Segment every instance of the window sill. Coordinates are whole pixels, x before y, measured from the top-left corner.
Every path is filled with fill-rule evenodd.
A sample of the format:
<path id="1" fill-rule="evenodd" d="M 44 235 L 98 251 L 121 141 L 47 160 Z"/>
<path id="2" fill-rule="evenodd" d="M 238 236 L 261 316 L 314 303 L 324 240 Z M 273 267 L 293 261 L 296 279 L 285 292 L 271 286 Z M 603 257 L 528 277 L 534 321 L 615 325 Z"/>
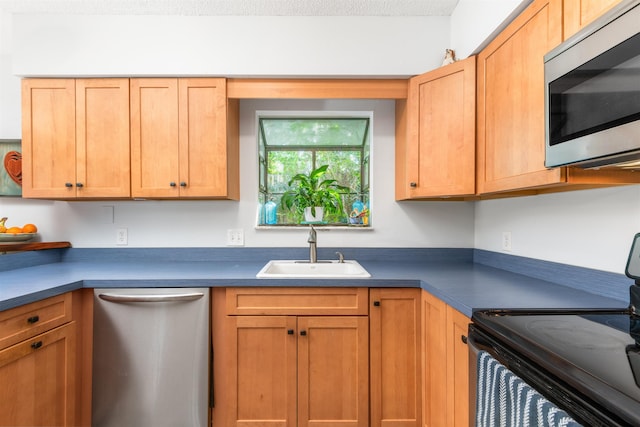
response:
<path id="1" fill-rule="evenodd" d="M 350 225 L 346 226 L 326 225 L 314 224 L 315 230 L 320 232 L 325 231 L 373 231 L 373 227 L 369 226 L 364 226 Z M 305 224 L 300 225 L 256 225 L 255 228 L 257 230 L 269 230 L 288 231 L 286 230 L 298 231 L 302 229 L 309 229 L 309 225 Z"/>

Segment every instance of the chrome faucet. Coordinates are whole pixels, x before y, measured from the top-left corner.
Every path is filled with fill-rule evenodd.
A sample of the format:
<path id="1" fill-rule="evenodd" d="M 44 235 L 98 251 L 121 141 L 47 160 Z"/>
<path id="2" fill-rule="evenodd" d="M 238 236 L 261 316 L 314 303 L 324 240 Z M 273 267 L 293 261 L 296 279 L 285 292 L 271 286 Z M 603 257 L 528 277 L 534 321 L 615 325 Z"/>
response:
<path id="1" fill-rule="evenodd" d="M 317 263 L 317 236 L 315 228 L 311 224 L 310 226 L 310 230 L 308 240 L 309 245 L 310 243 L 309 252 L 309 262 L 312 263 Z"/>

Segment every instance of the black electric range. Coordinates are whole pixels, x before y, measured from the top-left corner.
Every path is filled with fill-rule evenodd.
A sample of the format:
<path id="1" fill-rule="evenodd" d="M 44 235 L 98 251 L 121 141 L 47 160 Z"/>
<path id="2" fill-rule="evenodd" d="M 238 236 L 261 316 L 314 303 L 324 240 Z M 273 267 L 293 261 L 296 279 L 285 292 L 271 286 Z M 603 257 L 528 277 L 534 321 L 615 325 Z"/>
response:
<path id="1" fill-rule="evenodd" d="M 474 313 L 469 333 L 471 345 L 488 351 L 503 364 L 548 399 L 567 412 L 577 421 L 586 426 L 640 426 L 640 346 L 633 334 L 638 321 L 628 310 L 569 310 L 563 311 L 502 310 L 498 311 L 483 311 Z"/>
<path id="2" fill-rule="evenodd" d="M 630 286 L 629 308 L 611 309 L 496 310 L 478 311 L 473 314 L 468 336 L 471 354 L 471 384 L 472 392 L 480 373 L 476 377 L 474 356 L 486 352 L 549 401 L 583 426 L 640 426 L 640 233 L 635 235 L 627 263 L 626 275 L 636 282 Z"/>

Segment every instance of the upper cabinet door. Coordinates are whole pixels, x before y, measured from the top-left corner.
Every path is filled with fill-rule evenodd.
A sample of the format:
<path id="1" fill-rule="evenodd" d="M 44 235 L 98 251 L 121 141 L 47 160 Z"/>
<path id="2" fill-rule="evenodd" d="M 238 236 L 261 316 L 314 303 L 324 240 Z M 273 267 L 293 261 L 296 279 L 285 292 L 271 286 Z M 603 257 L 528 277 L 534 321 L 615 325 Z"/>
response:
<path id="1" fill-rule="evenodd" d="M 227 147 L 226 80 L 222 78 L 197 78 L 193 79 L 179 79 L 179 118 L 180 160 L 179 164 L 180 176 L 180 197 L 206 197 L 215 195 L 222 196 L 226 195 L 229 180 L 227 162 L 228 151 Z"/>
<path id="2" fill-rule="evenodd" d="M 226 100 L 226 80 L 222 78 L 166 79 L 131 79 L 131 180 L 133 197 L 160 198 L 218 198 L 239 199 L 238 102 Z"/>
<path id="3" fill-rule="evenodd" d="M 544 75 L 543 56 L 562 41 L 562 2 L 558 0 L 536 0 L 485 48 L 478 56 L 477 84 L 478 88 L 477 124 L 477 190 L 480 194 L 550 185 L 564 180 L 561 168 L 547 170 L 544 166 L 545 147 L 544 112 Z"/>
<path id="4" fill-rule="evenodd" d="M 476 95 L 475 78 L 476 58 L 474 56 L 410 79 L 407 101 L 398 101 L 398 125 L 400 133 L 397 137 L 397 155 L 396 200 L 475 195 L 475 115 Z"/>
<path id="5" fill-rule="evenodd" d="M 565 0 L 563 11 L 564 39 L 566 40 L 580 30 L 607 11 L 612 7 L 620 2 L 620 0 Z"/>
<path id="6" fill-rule="evenodd" d="M 130 196 L 130 149 L 129 126 L 129 79 L 76 79 L 76 137 L 77 181 L 82 186 L 77 189 L 77 198 L 126 198 Z"/>
<path id="7" fill-rule="evenodd" d="M 131 192 L 133 197 L 147 197 L 170 198 L 179 196 L 178 106 L 178 79 L 172 78 L 143 78 L 130 80 L 131 124 Z"/>
<path id="8" fill-rule="evenodd" d="M 71 79 L 23 79 L 22 84 L 22 142 L 23 164 L 22 191 L 23 197 L 44 198 L 74 198 L 76 194 L 75 112 L 75 81 Z"/>

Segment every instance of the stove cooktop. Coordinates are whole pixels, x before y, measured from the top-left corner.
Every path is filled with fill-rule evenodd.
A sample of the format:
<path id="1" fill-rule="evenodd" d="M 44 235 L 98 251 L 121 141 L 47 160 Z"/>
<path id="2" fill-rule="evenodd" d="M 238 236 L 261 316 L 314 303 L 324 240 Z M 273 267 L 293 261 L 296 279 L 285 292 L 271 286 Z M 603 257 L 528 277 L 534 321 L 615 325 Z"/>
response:
<path id="1" fill-rule="evenodd" d="M 615 312 L 607 310 L 562 311 L 508 310 L 475 312 L 472 319 L 478 327 L 501 341 L 508 347 L 539 366 L 592 401 L 614 413 L 628 412 L 640 421 L 640 353 L 639 332 L 640 318 L 631 315 L 629 310 Z"/>

